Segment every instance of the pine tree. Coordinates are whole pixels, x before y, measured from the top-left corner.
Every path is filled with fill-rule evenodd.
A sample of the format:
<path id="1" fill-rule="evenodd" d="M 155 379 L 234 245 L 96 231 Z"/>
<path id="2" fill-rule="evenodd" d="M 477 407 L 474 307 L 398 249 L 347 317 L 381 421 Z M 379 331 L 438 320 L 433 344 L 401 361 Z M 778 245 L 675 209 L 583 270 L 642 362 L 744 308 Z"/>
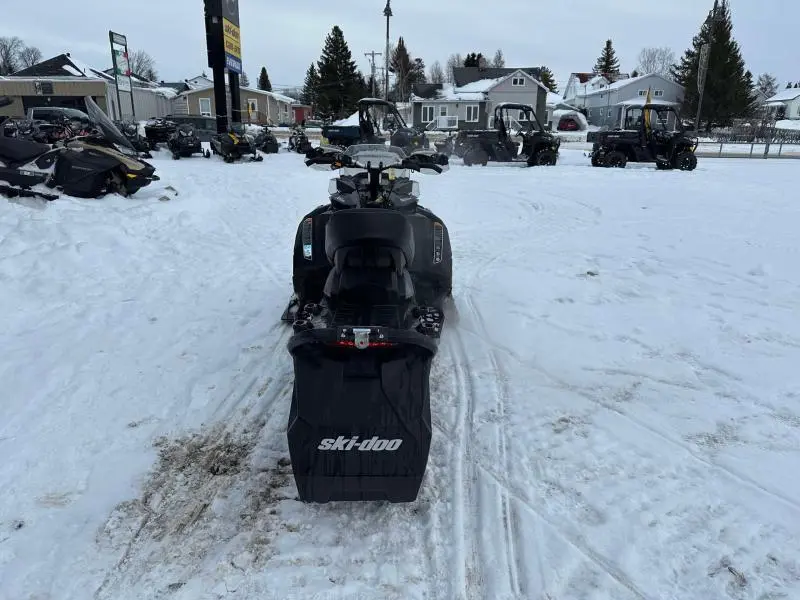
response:
<path id="1" fill-rule="evenodd" d="M 352 113 L 363 93 L 365 83 L 361 74 L 358 70 L 341 28 L 337 25 L 332 28 L 331 32 L 327 35 L 321 56 L 317 64 L 317 70 L 319 79 L 318 94 L 318 105 L 321 113 L 331 116 L 343 117 Z"/>
<path id="2" fill-rule="evenodd" d="M 549 92 L 557 93 L 558 89 L 553 72 L 546 66 L 540 66 L 540 80 L 543 85 L 548 88 Z"/>
<path id="3" fill-rule="evenodd" d="M 240 76 L 240 86 L 246 88 L 250 85 L 248 77 L 246 73 L 242 72 Z"/>
<path id="4" fill-rule="evenodd" d="M 486 61 L 482 53 L 473 53 L 466 54 L 463 65 L 465 67 L 476 67 L 485 66 Z"/>
<path id="5" fill-rule="evenodd" d="M 631 78 L 640 76 L 639 75 L 639 72 L 635 69 L 634 69 L 631 74 Z"/>
<path id="6" fill-rule="evenodd" d="M 706 122 L 706 130 L 710 129 L 712 122 L 725 126 L 730 124 L 734 118 L 748 116 L 753 106 L 753 85 L 752 74 L 746 70 L 739 46 L 732 36 L 732 17 L 727 0 L 715 0 L 713 9 L 692 42 L 692 47 L 686 50 L 679 64 L 674 67 L 672 73 L 675 81 L 685 88 L 685 93 L 683 110 L 685 114 L 696 115 L 699 97 L 697 86 L 700 53 L 702 46 L 710 41 L 709 57 L 702 104 L 701 122 Z M 717 19 L 710 18 L 716 14 Z"/>
<path id="7" fill-rule="evenodd" d="M 319 78 L 315 64 L 312 63 L 309 67 L 307 71 L 301 96 L 301 102 L 306 105 L 316 107 L 318 101 L 319 85 Z"/>
<path id="8" fill-rule="evenodd" d="M 617 74 L 620 72 L 619 61 L 616 56 L 615 51 L 613 47 L 612 40 L 608 39 L 603 50 L 595 65 L 594 70 L 595 74 Z"/>
<path id="9" fill-rule="evenodd" d="M 414 84 L 426 82 L 425 66 L 424 61 L 420 58 L 413 59 L 408 51 L 403 37 L 400 37 L 398 43 L 391 56 L 390 63 L 390 72 L 395 75 L 395 85 L 393 89 L 393 96 L 395 100 L 403 102 L 407 101 L 410 96 L 411 91 Z"/>
<path id="10" fill-rule="evenodd" d="M 261 90 L 268 91 L 272 92 L 272 85 L 269 78 L 266 68 L 262 67 L 259 75 L 257 87 Z"/>

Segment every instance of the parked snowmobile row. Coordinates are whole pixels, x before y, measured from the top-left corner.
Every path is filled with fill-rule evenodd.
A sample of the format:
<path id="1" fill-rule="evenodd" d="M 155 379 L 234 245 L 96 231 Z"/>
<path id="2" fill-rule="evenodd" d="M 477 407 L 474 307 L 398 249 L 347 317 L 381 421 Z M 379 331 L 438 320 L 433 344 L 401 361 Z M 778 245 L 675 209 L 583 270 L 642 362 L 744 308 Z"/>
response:
<path id="1" fill-rule="evenodd" d="M 63 140 L 51 145 L 16 137 L 0 137 L 0 180 L 11 185 L 2 184 L 1 190 L 5 195 L 24 195 L 53 200 L 57 195 L 31 190 L 33 186 L 40 184 L 60 190 L 69 195 L 87 198 L 96 198 L 108 193 L 118 193 L 124 196 L 129 196 L 159 178 L 155 173 L 154 167 L 140 158 L 130 143 L 89 96 L 85 100 L 89 117 L 99 130 L 84 135 Z"/>
<path id="2" fill-rule="evenodd" d="M 353 145 L 346 149 L 323 147 L 310 151 L 305 165 L 322 170 L 343 170 L 329 185 L 329 202 L 303 217 L 296 234 L 293 263 L 294 296 L 281 319 L 294 325 L 288 349 L 293 358 L 295 378 L 287 434 L 294 479 L 301 501 L 364 500 L 413 501 L 417 496 L 426 469 L 432 434 L 428 378 L 444 323 L 445 308 L 452 291 L 452 255 L 447 227 L 435 214 L 418 205 L 419 185 L 410 179 L 411 172 L 440 173 L 447 169 L 447 159 L 427 152 L 407 154 L 403 149 L 380 144 Z"/>
<path id="3" fill-rule="evenodd" d="M 189 157 L 195 154 L 201 154 L 206 158 L 210 158 L 212 152 L 203 149 L 202 144 L 195 131 L 195 127 L 191 124 L 182 124 L 168 138 L 167 145 L 172 154 L 173 158 L 177 160 L 183 157 Z"/>

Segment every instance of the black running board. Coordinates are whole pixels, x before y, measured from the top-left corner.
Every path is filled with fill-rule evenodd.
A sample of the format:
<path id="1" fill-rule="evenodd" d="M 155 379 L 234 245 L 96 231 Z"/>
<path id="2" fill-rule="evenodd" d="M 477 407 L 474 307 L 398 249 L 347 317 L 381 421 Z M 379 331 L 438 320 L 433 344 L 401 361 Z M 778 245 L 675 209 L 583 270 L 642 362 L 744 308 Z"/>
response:
<path id="1" fill-rule="evenodd" d="M 25 197 L 34 198 L 38 198 L 50 201 L 58 199 L 59 195 L 50 194 L 33 190 L 14 187 L 2 184 L 0 184 L 0 194 L 9 198 Z"/>

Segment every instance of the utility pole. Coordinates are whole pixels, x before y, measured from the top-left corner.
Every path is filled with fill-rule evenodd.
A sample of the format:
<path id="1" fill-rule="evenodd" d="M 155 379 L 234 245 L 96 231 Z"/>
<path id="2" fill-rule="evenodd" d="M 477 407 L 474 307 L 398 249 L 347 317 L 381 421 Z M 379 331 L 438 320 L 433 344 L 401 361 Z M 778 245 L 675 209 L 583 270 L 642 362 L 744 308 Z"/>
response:
<path id="1" fill-rule="evenodd" d="M 371 67 L 372 87 L 372 97 L 376 97 L 376 71 L 375 56 L 382 56 L 382 53 L 378 53 L 373 50 L 373 51 L 364 54 L 365 56 L 370 58 Z"/>
<path id="2" fill-rule="evenodd" d="M 387 3 L 383 13 L 386 18 L 386 37 L 385 60 L 385 88 L 384 93 L 385 97 L 384 99 L 388 101 L 389 93 L 389 64 L 390 56 L 389 58 L 390 44 L 390 19 L 393 15 L 390 5 L 391 0 L 387 0 Z"/>

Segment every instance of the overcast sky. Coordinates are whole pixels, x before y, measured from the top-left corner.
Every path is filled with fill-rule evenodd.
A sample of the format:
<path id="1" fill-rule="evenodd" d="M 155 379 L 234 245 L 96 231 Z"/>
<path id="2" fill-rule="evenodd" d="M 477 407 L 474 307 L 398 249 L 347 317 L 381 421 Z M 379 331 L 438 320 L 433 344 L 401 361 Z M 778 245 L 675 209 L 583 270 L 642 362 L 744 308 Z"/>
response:
<path id="1" fill-rule="evenodd" d="M 638 53 L 645 46 L 670 46 L 678 57 L 688 47 L 714 0 L 670 0 L 654 3 L 637 0 L 562 0 L 546 2 L 535 0 L 506 0 L 498 3 L 479 0 L 393 0 L 392 5 L 391 36 L 394 41 L 402 34 L 413 57 L 422 57 L 428 66 L 437 59 L 444 64 L 450 53 L 478 51 L 491 57 L 497 48 L 503 48 L 507 65 L 524 67 L 546 65 L 554 71 L 561 90 L 571 71 L 590 71 L 607 38 L 612 38 L 624 72 L 634 70 Z M 0 20 L 0 36 L 15 35 L 40 48 L 46 58 L 67 51 L 98 69 L 111 67 L 107 30 L 111 29 L 127 35 L 131 49 L 143 48 L 155 58 L 159 75 L 164 80 L 179 81 L 207 70 L 202 0 L 142 0 L 118 3 L 105 0 L 37 0 L 34 12 L 29 4 L 9 0 Z M 240 0 L 243 64 L 253 84 L 262 65 L 266 66 L 274 87 L 301 85 L 309 63 L 318 59 L 326 34 L 338 23 L 359 66 L 366 74 L 370 66 L 364 52 L 383 51 L 385 40 L 384 0 L 354 0 L 330 3 L 317 0 Z M 735 34 L 748 67 L 756 75 L 771 71 L 784 88 L 788 81 L 800 81 L 800 66 L 796 48 L 792 46 L 800 19 L 800 0 L 731 0 Z"/>

